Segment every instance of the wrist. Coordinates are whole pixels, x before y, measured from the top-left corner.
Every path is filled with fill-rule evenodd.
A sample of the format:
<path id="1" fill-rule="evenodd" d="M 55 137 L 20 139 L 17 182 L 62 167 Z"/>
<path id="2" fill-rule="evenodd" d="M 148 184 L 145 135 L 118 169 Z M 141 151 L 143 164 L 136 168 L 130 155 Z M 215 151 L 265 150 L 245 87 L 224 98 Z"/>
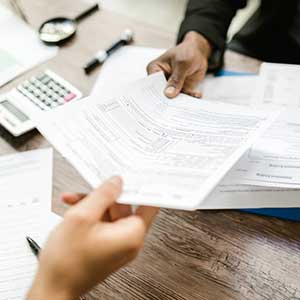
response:
<path id="1" fill-rule="evenodd" d="M 193 31 L 189 31 L 184 37 L 183 42 L 187 43 L 191 43 L 196 46 L 208 60 L 212 52 L 212 46 L 208 40 L 202 35 L 200 33 Z"/>
<path id="2" fill-rule="evenodd" d="M 27 300 L 78 300 L 79 298 L 80 297 L 76 297 L 66 290 L 61 290 L 57 288 L 52 288 L 45 284 L 38 278 L 36 278 L 34 282 L 27 295 Z"/>

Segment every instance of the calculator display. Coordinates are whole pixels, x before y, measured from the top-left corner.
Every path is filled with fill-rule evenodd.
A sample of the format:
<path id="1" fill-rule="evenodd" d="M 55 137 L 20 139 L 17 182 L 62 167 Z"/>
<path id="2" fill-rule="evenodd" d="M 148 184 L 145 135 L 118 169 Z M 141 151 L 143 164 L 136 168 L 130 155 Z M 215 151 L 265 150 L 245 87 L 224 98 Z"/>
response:
<path id="1" fill-rule="evenodd" d="M 21 111 L 17 108 L 10 102 L 6 100 L 5 100 L 0 103 L 1 107 L 2 106 L 15 116 L 16 118 L 22 122 L 29 120 L 29 118 Z"/>

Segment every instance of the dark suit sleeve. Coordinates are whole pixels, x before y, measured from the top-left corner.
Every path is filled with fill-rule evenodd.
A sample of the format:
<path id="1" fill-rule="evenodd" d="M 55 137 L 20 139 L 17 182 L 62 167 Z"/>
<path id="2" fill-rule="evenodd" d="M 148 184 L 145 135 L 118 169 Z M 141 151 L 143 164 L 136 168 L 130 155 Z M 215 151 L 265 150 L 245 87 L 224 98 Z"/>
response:
<path id="1" fill-rule="evenodd" d="M 226 43 L 227 32 L 230 24 L 238 9 L 245 7 L 247 0 L 189 0 L 184 20 L 181 25 L 178 36 L 178 43 L 182 41 L 186 33 L 190 31 L 195 31 L 201 34 L 209 40 L 215 50 L 222 56 L 223 55 Z"/>

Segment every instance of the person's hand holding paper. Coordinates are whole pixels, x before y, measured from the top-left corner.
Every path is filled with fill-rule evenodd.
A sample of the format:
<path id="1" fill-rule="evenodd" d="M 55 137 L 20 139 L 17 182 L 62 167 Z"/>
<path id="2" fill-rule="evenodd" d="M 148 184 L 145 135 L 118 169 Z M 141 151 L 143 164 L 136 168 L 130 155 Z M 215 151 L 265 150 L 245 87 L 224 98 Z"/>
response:
<path id="1" fill-rule="evenodd" d="M 115 203 L 122 191 L 122 180 L 118 177 L 113 177 L 86 197 L 69 209 L 65 215 L 64 220 L 51 235 L 39 258 L 39 269 L 33 284 L 27 296 L 27 300 L 53 299 L 76 300 L 112 273 L 129 262 L 136 257 L 142 247 L 147 232 L 157 212 L 157 208 L 147 207 L 140 207 L 133 214 L 129 206 L 119 205 Z"/>
<path id="2" fill-rule="evenodd" d="M 165 95 L 170 98 L 175 98 L 181 92 L 197 98 L 201 98 L 201 93 L 196 90 L 199 82 L 203 80 L 206 74 L 208 66 L 208 58 L 211 51 L 211 47 L 208 41 L 201 35 L 195 32 L 189 32 L 185 37 L 183 42 L 176 46 L 170 49 L 162 55 L 150 63 L 147 68 L 148 74 L 151 74 L 163 71 L 168 79 L 168 82 L 165 91 Z"/>

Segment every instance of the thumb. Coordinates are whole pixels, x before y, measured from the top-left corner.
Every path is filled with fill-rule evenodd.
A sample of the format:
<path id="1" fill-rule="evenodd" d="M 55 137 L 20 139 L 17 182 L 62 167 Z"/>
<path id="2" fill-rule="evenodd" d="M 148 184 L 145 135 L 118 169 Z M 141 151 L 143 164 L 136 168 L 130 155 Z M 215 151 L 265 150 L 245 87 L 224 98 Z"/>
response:
<path id="1" fill-rule="evenodd" d="M 174 70 L 173 71 L 168 81 L 167 86 L 165 90 L 165 95 L 169 98 L 174 98 L 180 93 L 183 88 L 185 82 L 187 71 L 187 70 L 183 65 L 179 64 L 175 64 Z"/>

